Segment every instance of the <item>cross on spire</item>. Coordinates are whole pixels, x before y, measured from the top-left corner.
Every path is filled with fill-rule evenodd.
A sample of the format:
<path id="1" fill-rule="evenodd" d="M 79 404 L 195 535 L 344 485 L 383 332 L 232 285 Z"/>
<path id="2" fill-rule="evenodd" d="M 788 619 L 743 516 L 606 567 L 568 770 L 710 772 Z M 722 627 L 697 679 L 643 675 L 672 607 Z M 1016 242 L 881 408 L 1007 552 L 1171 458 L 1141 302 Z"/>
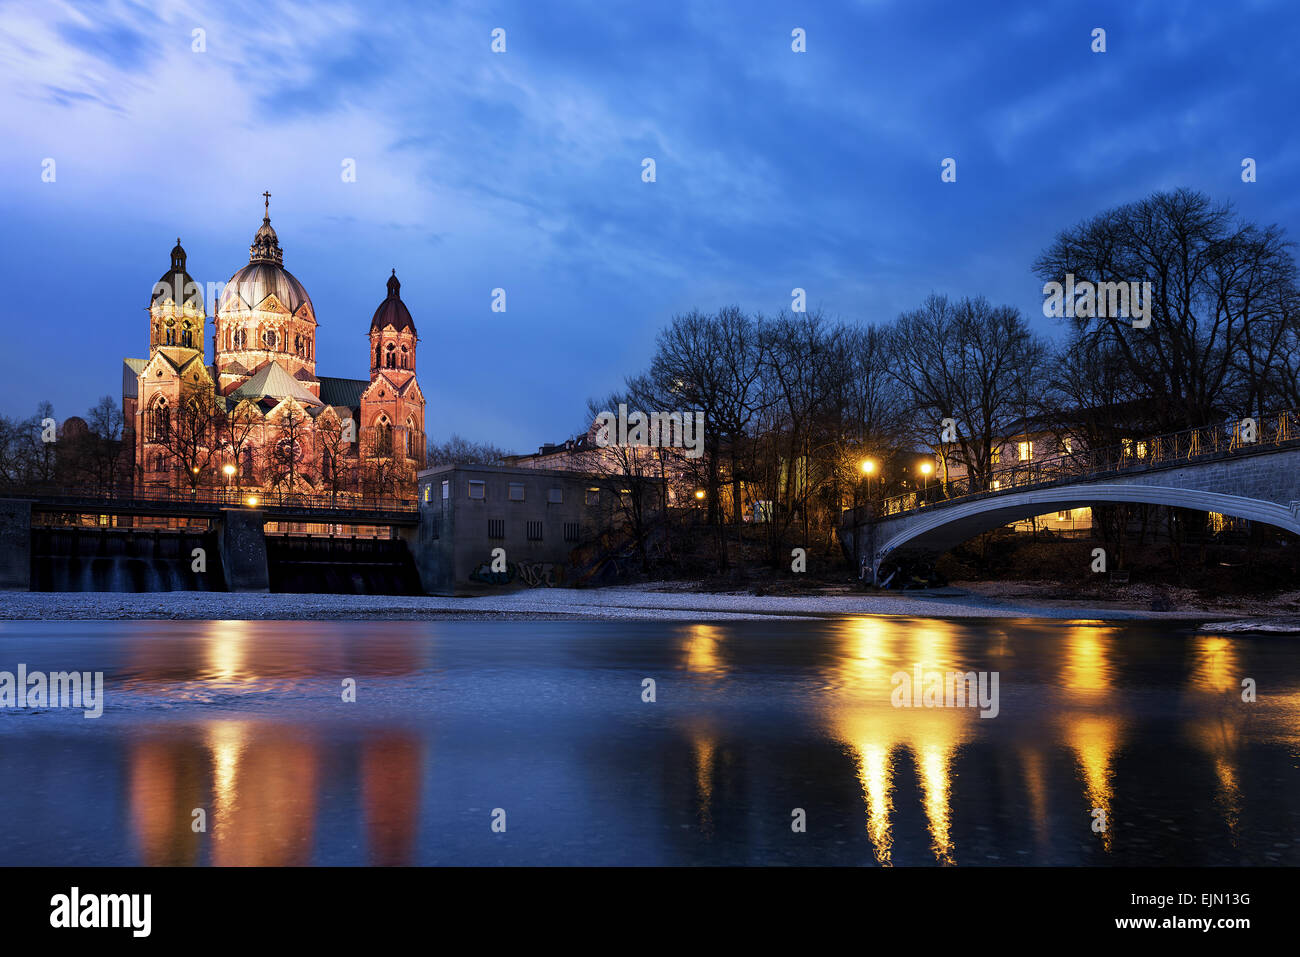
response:
<path id="1" fill-rule="evenodd" d="M 271 195 L 268 190 L 262 194 L 264 196 L 265 210 L 265 215 L 269 220 L 269 199 Z"/>

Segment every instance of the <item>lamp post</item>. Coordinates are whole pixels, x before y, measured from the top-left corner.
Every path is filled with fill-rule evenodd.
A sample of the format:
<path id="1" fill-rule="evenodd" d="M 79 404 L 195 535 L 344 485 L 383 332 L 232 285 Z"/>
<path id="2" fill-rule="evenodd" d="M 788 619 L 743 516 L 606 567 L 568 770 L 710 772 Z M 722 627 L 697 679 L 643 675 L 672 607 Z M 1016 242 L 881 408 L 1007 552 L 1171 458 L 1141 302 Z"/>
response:
<path id="1" fill-rule="evenodd" d="M 861 470 L 865 477 L 866 487 L 866 496 L 869 502 L 870 496 L 870 478 L 876 467 L 876 463 L 872 460 L 868 459 L 863 459 L 860 465 Z"/>
<path id="2" fill-rule="evenodd" d="M 921 463 L 921 471 L 923 475 L 923 497 L 928 498 L 928 476 L 933 470 L 933 464 L 928 461 Z"/>
<path id="3" fill-rule="evenodd" d="M 227 493 L 226 498 L 228 502 L 230 499 L 230 492 L 231 480 L 236 471 L 235 466 L 231 464 L 227 463 L 222 470 L 226 477 L 227 481 Z"/>

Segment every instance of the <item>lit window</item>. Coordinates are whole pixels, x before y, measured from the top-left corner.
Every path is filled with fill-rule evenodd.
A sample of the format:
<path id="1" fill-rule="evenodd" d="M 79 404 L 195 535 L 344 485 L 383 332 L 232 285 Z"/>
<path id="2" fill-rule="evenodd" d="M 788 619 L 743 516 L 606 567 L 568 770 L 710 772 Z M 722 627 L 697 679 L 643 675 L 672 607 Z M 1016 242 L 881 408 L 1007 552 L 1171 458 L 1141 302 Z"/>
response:
<path id="1" fill-rule="evenodd" d="M 449 480 L 443 480 L 441 484 L 441 497 L 445 500 L 450 498 L 450 484 Z"/>
<path id="2" fill-rule="evenodd" d="M 468 498 L 480 500 L 485 499 L 485 482 L 480 480 L 470 480 L 468 483 Z"/>
<path id="3" fill-rule="evenodd" d="M 1031 460 L 1033 456 L 1033 446 L 1032 442 L 1022 441 L 1018 443 L 1017 448 L 1019 461 L 1025 462 Z"/>
<path id="4" fill-rule="evenodd" d="M 585 495 L 585 504 L 591 506 L 599 504 L 600 498 L 600 488 L 587 488 Z"/>
<path id="5" fill-rule="evenodd" d="M 1067 454 L 1072 454 L 1073 450 L 1073 445 L 1071 437 L 1067 437 L 1062 440 L 1062 449 Z"/>
<path id="6" fill-rule="evenodd" d="M 423 499 L 426 503 L 430 501 L 430 495 L 431 491 L 429 486 L 425 485 L 423 492 Z"/>
<path id="7" fill-rule="evenodd" d="M 563 504 L 563 490 L 560 488 L 549 488 L 548 493 L 547 500 L 549 504 Z"/>
<path id="8" fill-rule="evenodd" d="M 996 491 L 1000 489 L 1001 485 L 1001 481 L 996 479 L 992 481 L 991 486 L 992 490 Z"/>
<path id="9" fill-rule="evenodd" d="M 511 501 L 525 501 L 525 488 L 523 483 L 512 482 L 508 484 L 508 499 Z"/>
<path id="10" fill-rule="evenodd" d="M 991 465 L 996 466 L 1001 464 L 1001 447 L 996 447 L 991 450 Z"/>

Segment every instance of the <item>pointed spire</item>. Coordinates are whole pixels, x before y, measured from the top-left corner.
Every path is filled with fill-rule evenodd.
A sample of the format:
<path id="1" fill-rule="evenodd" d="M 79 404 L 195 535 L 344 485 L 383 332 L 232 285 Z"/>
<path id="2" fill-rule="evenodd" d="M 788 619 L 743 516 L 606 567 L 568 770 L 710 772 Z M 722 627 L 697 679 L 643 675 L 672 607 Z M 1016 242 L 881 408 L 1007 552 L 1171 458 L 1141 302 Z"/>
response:
<path id="1" fill-rule="evenodd" d="M 387 282 L 388 296 L 389 299 L 395 299 L 400 298 L 399 294 L 400 290 L 400 282 L 396 276 L 394 267 L 392 274 Z"/>
<path id="2" fill-rule="evenodd" d="M 276 265 L 282 265 L 283 254 L 278 242 L 278 237 L 270 224 L 269 213 L 269 199 L 271 194 L 267 191 L 263 193 L 264 199 L 264 218 L 261 226 L 255 235 L 254 241 L 250 246 L 250 263 L 272 263 Z"/>

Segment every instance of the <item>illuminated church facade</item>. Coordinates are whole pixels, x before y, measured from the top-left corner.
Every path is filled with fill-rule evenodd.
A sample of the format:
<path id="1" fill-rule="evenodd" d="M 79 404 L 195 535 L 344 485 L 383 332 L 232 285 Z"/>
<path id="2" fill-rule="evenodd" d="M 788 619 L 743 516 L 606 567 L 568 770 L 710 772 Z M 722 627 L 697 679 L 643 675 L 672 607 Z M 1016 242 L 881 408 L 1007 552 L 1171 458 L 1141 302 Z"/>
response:
<path id="1" fill-rule="evenodd" d="M 155 286 L 149 303 L 149 358 L 123 360 L 123 408 L 133 461 L 132 482 L 137 491 L 214 488 L 246 493 L 414 496 L 415 472 L 425 463 L 425 401 L 416 376 L 417 331 L 394 271 L 369 326 L 368 380 L 318 375 L 316 346 L 317 316 L 305 287 L 283 264 L 283 253 L 270 222 L 268 192 L 264 217 L 249 249 L 249 262 L 233 274 L 217 296 L 209 327 L 203 288 L 188 274 L 186 254 L 178 239 L 167 271 Z M 210 328 L 212 352 L 209 362 L 204 335 Z"/>

